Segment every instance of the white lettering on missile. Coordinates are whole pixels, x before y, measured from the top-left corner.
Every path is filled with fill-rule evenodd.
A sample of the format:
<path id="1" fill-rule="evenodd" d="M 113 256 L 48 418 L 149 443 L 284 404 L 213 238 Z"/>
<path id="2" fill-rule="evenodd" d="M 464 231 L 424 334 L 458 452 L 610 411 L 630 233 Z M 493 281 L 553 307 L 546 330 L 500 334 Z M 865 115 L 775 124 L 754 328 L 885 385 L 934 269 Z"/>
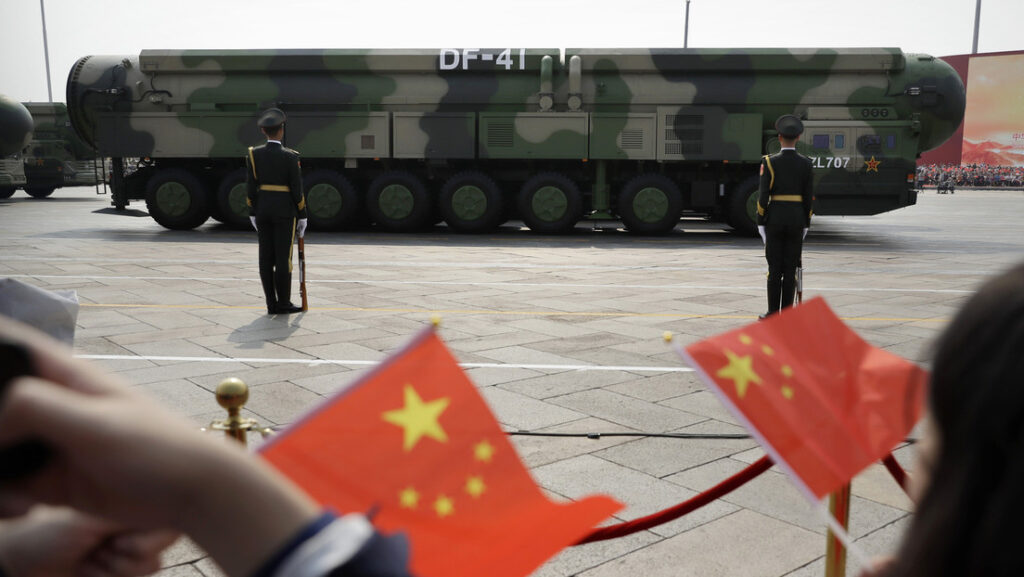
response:
<path id="1" fill-rule="evenodd" d="M 451 70 L 458 67 L 460 58 L 460 54 L 458 50 L 454 49 L 440 49 L 439 70 Z M 447 58 L 451 56 L 451 61 Z"/>
<path id="2" fill-rule="evenodd" d="M 478 56 L 479 49 L 463 49 L 463 59 L 462 70 L 469 70 L 469 64 L 471 60 L 476 60 Z"/>
<path id="3" fill-rule="evenodd" d="M 462 49 L 444 48 L 439 51 L 438 69 L 442 71 L 455 70 L 470 70 L 474 61 L 484 63 L 492 63 L 495 68 L 502 67 L 506 70 L 516 69 L 516 53 L 518 56 L 518 70 L 526 70 L 526 49 L 522 48 L 516 52 L 510 48 L 500 50 Z"/>
<path id="4" fill-rule="evenodd" d="M 511 69 L 512 65 L 511 53 L 511 49 L 504 49 L 498 56 L 496 63 L 498 65 L 503 65 L 505 68 L 507 70 Z"/>

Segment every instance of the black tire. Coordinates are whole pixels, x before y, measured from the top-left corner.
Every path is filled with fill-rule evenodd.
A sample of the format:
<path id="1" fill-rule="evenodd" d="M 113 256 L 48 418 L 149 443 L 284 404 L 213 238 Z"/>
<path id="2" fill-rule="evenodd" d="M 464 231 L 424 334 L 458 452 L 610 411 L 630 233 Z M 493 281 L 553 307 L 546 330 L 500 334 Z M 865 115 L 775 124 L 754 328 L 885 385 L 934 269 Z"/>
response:
<path id="1" fill-rule="evenodd" d="M 452 176 L 444 185 L 439 196 L 439 208 L 444 220 L 453 230 L 463 233 L 480 233 L 492 230 L 502 223 L 505 215 L 503 194 L 495 181 L 485 174 L 477 171 L 465 171 Z"/>
<path id="2" fill-rule="evenodd" d="M 410 173 L 402 171 L 393 171 L 382 174 L 372 181 L 366 195 L 366 204 L 367 210 L 377 226 L 392 232 L 405 232 L 423 229 L 428 224 L 432 216 L 432 205 L 431 200 L 422 181 Z"/>
<path id="3" fill-rule="evenodd" d="M 759 184 L 759 176 L 752 176 L 742 181 L 733 188 L 729 201 L 729 223 L 736 233 L 743 236 L 757 236 L 757 195 Z"/>
<path id="4" fill-rule="evenodd" d="M 11 197 L 16 191 L 18 187 L 8 186 L 0 186 L 0 199 L 5 199 Z"/>
<path id="5" fill-rule="evenodd" d="M 617 206 L 619 216 L 629 233 L 644 235 L 665 235 L 672 231 L 679 221 L 683 204 L 680 189 L 670 178 L 661 174 L 648 173 L 636 176 L 627 183 L 619 194 Z"/>
<path id="6" fill-rule="evenodd" d="M 56 189 L 56 187 L 47 187 L 25 187 L 25 192 L 30 196 L 34 198 L 45 198 L 51 195 Z"/>
<path id="7" fill-rule="evenodd" d="M 563 234 L 572 230 L 583 214 L 583 198 L 578 186 L 569 178 L 559 173 L 548 172 L 538 174 L 531 178 L 522 186 L 517 199 L 517 206 L 520 217 L 532 231 L 544 234 Z"/>
<path id="8" fill-rule="evenodd" d="M 360 199 L 353 185 L 341 174 L 332 170 L 313 170 L 303 178 L 310 229 L 319 230 L 337 230 L 350 227 L 357 223 L 362 212 Z"/>
<path id="9" fill-rule="evenodd" d="M 146 203 L 150 216 L 164 227 L 174 230 L 184 230 L 196 228 L 202 224 L 209 218 L 208 195 L 200 180 L 187 170 L 173 168 L 160 170 L 147 182 Z"/>
<path id="10" fill-rule="evenodd" d="M 226 174 L 219 184 L 217 190 L 216 203 L 219 213 L 213 216 L 218 220 L 234 228 L 241 229 L 252 228 L 249 218 L 250 212 L 247 203 L 247 169 L 240 168 Z"/>

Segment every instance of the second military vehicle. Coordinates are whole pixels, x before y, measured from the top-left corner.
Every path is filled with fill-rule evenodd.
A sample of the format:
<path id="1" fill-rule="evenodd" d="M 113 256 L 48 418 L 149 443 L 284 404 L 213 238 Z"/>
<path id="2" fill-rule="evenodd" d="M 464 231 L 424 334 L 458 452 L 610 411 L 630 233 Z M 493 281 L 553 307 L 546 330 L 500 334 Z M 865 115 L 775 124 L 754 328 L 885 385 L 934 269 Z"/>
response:
<path id="1" fill-rule="evenodd" d="M 71 127 L 66 106 L 62 103 L 29 103 L 23 105 L 31 114 L 33 125 L 33 135 L 26 147 L 16 155 L 6 158 L 0 166 L 0 198 L 11 197 L 19 187 L 24 189 L 27 194 L 36 198 L 43 198 L 50 195 L 58 188 L 70 186 L 92 186 L 102 182 L 104 169 L 102 158 L 98 158 L 91 145 L 85 143 Z"/>
<path id="2" fill-rule="evenodd" d="M 515 217 L 537 232 L 567 232 L 583 219 L 618 219 L 633 233 L 662 234 L 672 230 L 683 216 L 706 217 L 748 233 L 752 231 L 759 159 L 778 145 L 772 124 L 779 115 L 793 112 L 807 127 L 800 149 L 814 160 L 818 214 L 876 214 L 916 203 L 915 160 L 921 152 L 938 146 L 954 132 L 964 116 L 964 86 L 955 71 L 941 60 L 894 49 L 566 49 L 442 49 L 432 50 L 150 50 L 135 56 L 88 56 L 75 63 L 67 83 L 68 110 L 75 130 L 103 156 L 113 157 L 112 198 L 117 208 L 144 198 L 151 215 L 168 229 L 192 229 L 212 217 L 246 226 L 244 157 L 247 147 L 262 142 L 254 123 L 261 110 L 273 105 L 287 112 L 286 145 L 301 151 L 311 228 L 336 229 L 372 223 L 387 230 L 408 232 L 442 220 L 457 231 L 483 232 Z"/>

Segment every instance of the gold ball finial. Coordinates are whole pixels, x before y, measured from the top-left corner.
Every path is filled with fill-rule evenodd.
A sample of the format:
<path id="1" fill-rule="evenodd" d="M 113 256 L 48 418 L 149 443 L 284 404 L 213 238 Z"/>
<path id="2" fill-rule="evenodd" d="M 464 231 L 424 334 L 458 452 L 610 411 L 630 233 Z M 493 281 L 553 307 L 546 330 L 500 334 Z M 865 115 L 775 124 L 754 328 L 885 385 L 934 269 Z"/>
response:
<path id="1" fill-rule="evenodd" d="M 673 338 L 673 334 L 669 331 L 665 331 L 663 334 L 663 338 L 666 343 L 670 343 L 671 342 Z"/>
<path id="2" fill-rule="evenodd" d="M 247 403 L 249 396 L 249 391 L 247 385 L 238 378 L 232 377 L 223 380 L 216 389 L 216 396 L 218 404 L 224 408 L 229 410 L 234 409 L 239 409 Z"/>
<path id="3" fill-rule="evenodd" d="M 441 316 L 436 314 L 435 314 L 433 315 L 432 315 L 430 320 L 432 325 L 436 328 L 440 327 L 441 321 Z"/>

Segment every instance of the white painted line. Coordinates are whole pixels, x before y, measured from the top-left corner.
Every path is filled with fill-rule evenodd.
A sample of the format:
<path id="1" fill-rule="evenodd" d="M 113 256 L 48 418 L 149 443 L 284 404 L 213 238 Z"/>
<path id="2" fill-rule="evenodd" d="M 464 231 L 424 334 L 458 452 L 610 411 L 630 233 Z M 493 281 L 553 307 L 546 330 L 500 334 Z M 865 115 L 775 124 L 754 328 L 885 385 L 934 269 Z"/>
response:
<path id="1" fill-rule="evenodd" d="M 314 359 L 268 358 L 200 357 L 109 355 L 86 355 L 75 355 L 79 359 L 96 360 L 134 360 L 180 362 L 256 363 L 281 364 L 300 364 L 311 366 L 328 364 L 350 366 L 374 366 L 382 361 Z M 459 366 L 465 369 L 482 368 L 555 370 L 568 371 L 598 371 L 679 373 L 692 372 L 692 368 L 679 366 L 666 367 L 646 366 L 613 366 L 579 365 L 529 364 L 499 363 L 460 363 Z"/>
<path id="2" fill-rule="evenodd" d="M 660 289 L 683 290 L 724 290 L 763 291 L 764 287 L 758 286 L 703 285 L 687 284 L 642 285 L 634 284 L 527 283 L 523 282 L 470 282 L 448 281 L 393 281 L 385 280 L 309 279 L 308 283 L 315 284 L 409 285 L 487 287 L 512 288 L 520 287 L 533 288 L 578 288 L 655 290 Z M 125 276 L 86 275 L 44 275 L 18 274 L 6 276 L 13 278 L 105 280 L 180 281 L 223 282 L 252 282 L 254 278 L 220 277 Z M 814 287 L 810 292 L 883 292 L 906 293 L 972 294 L 977 291 L 964 289 L 924 289 L 869 287 Z"/>

